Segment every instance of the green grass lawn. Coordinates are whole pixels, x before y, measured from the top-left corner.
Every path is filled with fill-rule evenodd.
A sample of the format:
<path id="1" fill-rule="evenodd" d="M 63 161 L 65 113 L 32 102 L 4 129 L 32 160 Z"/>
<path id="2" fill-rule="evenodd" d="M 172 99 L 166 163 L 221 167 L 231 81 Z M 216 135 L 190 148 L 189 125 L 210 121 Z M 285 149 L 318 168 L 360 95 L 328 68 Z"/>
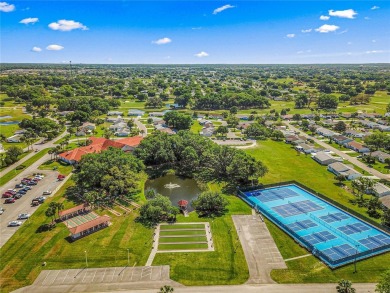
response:
<path id="1" fill-rule="evenodd" d="M 65 184 L 53 198 L 49 198 L 31 217 L 29 221 L 23 224 L 7 243 L 0 249 L 1 261 L 0 265 L 1 283 L 2 292 L 9 292 L 18 288 L 31 284 L 43 269 L 85 268 L 85 249 L 88 253 L 88 262 L 90 267 L 127 266 L 127 249 L 129 249 L 130 264 L 140 266 L 145 264 L 151 250 L 153 229 L 149 229 L 134 221 L 138 213 L 129 213 L 125 216 L 117 217 L 112 215 L 112 225 L 86 237 L 70 243 L 66 239 L 70 233 L 64 224 L 60 223 L 51 231 L 40 233 L 35 232 L 41 224 L 51 222 L 45 215 L 45 211 L 51 201 L 62 201 L 67 209 L 75 204 L 68 201 L 62 196 L 66 187 L 72 185 L 72 181 L 68 180 Z M 108 214 L 108 211 L 97 211 L 98 214 Z M 43 262 L 47 263 L 46 267 L 41 266 Z"/>
<path id="2" fill-rule="evenodd" d="M 339 105 L 337 111 L 340 112 L 346 112 L 351 113 L 359 111 L 365 111 L 368 113 L 374 113 L 374 112 L 382 114 L 386 113 L 386 106 L 388 105 L 390 97 L 387 93 L 386 91 L 377 91 L 373 97 L 371 99 L 370 103 L 365 105 L 350 105 L 349 102 L 339 103 Z"/>
<path id="3" fill-rule="evenodd" d="M 183 235 L 204 235 L 206 234 L 204 229 L 200 229 L 198 230 L 188 230 L 170 231 L 160 231 L 160 235 L 162 236 L 166 236 Z"/>
<path id="4" fill-rule="evenodd" d="M 184 229 L 204 229 L 205 225 L 203 224 L 182 224 L 178 225 L 160 225 L 160 230 L 170 230 L 179 229 L 177 230 Z"/>
<path id="5" fill-rule="evenodd" d="M 244 255 L 232 220 L 231 215 L 236 214 L 250 214 L 250 208 L 238 198 L 229 196 L 229 212 L 225 215 L 214 220 L 206 218 L 198 218 L 197 214 L 193 212 L 187 218 L 182 215 L 178 216 L 178 222 L 209 222 L 212 232 L 215 251 L 211 252 L 177 253 L 162 253 L 157 254 L 152 265 L 170 265 L 170 275 L 172 279 L 186 285 L 206 285 L 229 284 L 242 284 L 248 279 L 249 275 Z M 220 188 L 214 184 L 210 184 L 210 189 L 215 190 Z M 236 252 L 233 251 L 237 248 Z"/>
<path id="6" fill-rule="evenodd" d="M 207 238 L 204 236 L 201 236 L 197 237 L 165 237 L 159 238 L 159 243 L 182 242 L 207 242 Z"/>
<path id="7" fill-rule="evenodd" d="M 25 168 L 17 169 L 17 167 L 10 171 L 0 178 L 0 186 L 2 186 L 13 178 L 19 174 L 26 168 L 41 158 L 45 155 L 46 155 L 49 150 L 50 149 L 44 149 L 37 153 L 33 156 L 27 160 L 22 164 Z"/>
<path id="8" fill-rule="evenodd" d="M 187 244 L 160 244 L 158 247 L 159 250 L 181 250 L 198 249 L 206 249 L 208 248 L 208 244 L 207 243 L 203 244 L 199 243 L 191 243 Z"/>
<path id="9" fill-rule="evenodd" d="M 70 174 L 72 172 L 73 168 L 72 166 L 61 161 L 52 160 L 48 160 L 40 166 L 37 168 L 40 170 L 52 170 L 55 168 L 60 173 L 66 175 Z"/>
<path id="10" fill-rule="evenodd" d="M 201 125 L 200 124 L 198 121 L 194 120 L 192 125 L 190 129 L 190 131 L 197 134 L 202 130 L 203 126 Z"/>

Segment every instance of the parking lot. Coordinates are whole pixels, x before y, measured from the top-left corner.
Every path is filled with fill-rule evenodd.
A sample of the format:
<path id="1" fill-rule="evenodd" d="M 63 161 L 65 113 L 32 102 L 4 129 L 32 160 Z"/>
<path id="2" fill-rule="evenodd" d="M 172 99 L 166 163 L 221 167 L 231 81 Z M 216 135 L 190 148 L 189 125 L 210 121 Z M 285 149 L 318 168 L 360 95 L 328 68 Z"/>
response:
<path id="1" fill-rule="evenodd" d="M 24 213 L 32 214 L 39 206 L 32 207 L 31 204 L 32 199 L 39 196 L 42 196 L 43 192 L 48 190 L 52 191 L 56 189 L 61 182 L 57 180 L 58 172 L 52 171 L 42 171 L 40 170 L 38 171 L 46 176 L 43 179 L 39 181 L 37 185 L 31 186 L 33 188 L 24 195 L 14 203 L 8 204 L 4 204 L 5 198 L 1 198 L 1 202 L 0 206 L 5 209 L 4 213 L 0 217 L 0 247 L 4 245 L 8 240 L 16 231 L 20 227 L 8 227 L 8 223 L 11 221 L 17 220 L 19 214 Z M 2 194 L 9 189 L 14 189 L 16 184 L 20 183 L 21 179 L 30 175 L 32 176 L 34 174 L 26 174 L 25 175 L 23 171 L 18 177 L 13 179 L 2 187 L 0 192 Z M 20 220 L 23 222 L 27 221 L 31 221 L 31 218 L 26 220 Z M 45 195 L 46 198 L 53 195 Z"/>

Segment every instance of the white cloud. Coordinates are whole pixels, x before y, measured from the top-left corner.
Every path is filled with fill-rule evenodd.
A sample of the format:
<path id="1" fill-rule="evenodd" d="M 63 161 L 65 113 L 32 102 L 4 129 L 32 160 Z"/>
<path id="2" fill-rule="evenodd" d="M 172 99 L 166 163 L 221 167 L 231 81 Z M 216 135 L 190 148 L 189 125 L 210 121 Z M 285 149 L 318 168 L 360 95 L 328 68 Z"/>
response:
<path id="1" fill-rule="evenodd" d="M 295 34 L 287 34 L 286 37 L 289 38 L 294 38 L 295 36 Z"/>
<path id="2" fill-rule="evenodd" d="M 348 9 L 346 10 L 337 11 L 331 10 L 328 11 L 330 16 L 338 17 L 343 18 L 354 19 L 357 14 L 357 12 L 352 9 Z"/>
<path id="3" fill-rule="evenodd" d="M 369 54 L 373 54 L 386 53 L 390 51 L 380 50 L 370 50 L 372 51 L 367 51 L 364 53 Z"/>
<path id="4" fill-rule="evenodd" d="M 365 20 L 370 20 L 370 18 L 368 17 L 364 17 Z"/>
<path id="5" fill-rule="evenodd" d="M 372 40 L 373 43 L 377 43 L 376 42 L 375 38 L 374 40 Z"/>
<path id="6" fill-rule="evenodd" d="M 310 53 L 311 53 L 311 52 L 310 48 L 309 50 L 306 50 L 304 51 L 305 50 L 297 51 L 297 54 Z"/>
<path id="7" fill-rule="evenodd" d="M 227 9 L 235 8 L 236 7 L 229 4 L 226 5 L 222 6 L 214 10 L 213 13 L 214 15 L 219 13 Z"/>
<path id="8" fill-rule="evenodd" d="M 331 18 L 328 16 L 321 15 L 320 18 L 320 20 L 328 20 Z"/>
<path id="9" fill-rule="evenodd" d="M 380 8 L 379 6 L 375 6 L 371 7 L 371 10 L 376 10 Z"/>
<path id="10" fill-rule="evenodd" d="M 304 29 L 300 31 L 303 33 L 309 33 L 313 30 L 311 28 L 309 29 Z"/>
<path id="11" fill-rule="evenodd" d="M 340 27 L 335 25 L 331 25 L 326 24 L 314 30 L 321 33 L 324 33 L 333 32 L 339 29 Z"/>
<path id="12" fill-rule="evenodd" d="M 153 44 L 162 45 L 167 44 L 172 42 L 173 41 L 169 38 L 166 37 L 159 39 L 155 41 L 152 41 Z"/>
<path id="13" fill-rule="evenodd" d="M 24 18 L 26 19 L 22 19 L 19 23 L 24 24 L 28 24 L 32 23 L 33 24 L 39 21 L 39 19 L 37 18 Z"/>
<path id="14" fill-rule="evenodd" d="M 6 2 L 0 2 L 0 11 L 5 12 L 11 12 L 15 10 L 15 6 L 12 4 L 10 4 Z"/>
<path id="15" fill-rule="evenodd" d="M 352 45 L 352 42 L 349 42 L 346 44 L 351 45 Z"/>
<path id="16" fill-rule="evenodd" d="M 46 50 L 57 51 L 64 49 L 64 47 L 60 45 L 54 44 L 48 46 L 47 45 Z"/>
<path id="17" fill-rule="evenodd" d="M 209 56 L 210 55 L 206 52 L 202 51 L 194 55 L 195 56 L 200 58 Z"/>
<path id="18" fill-rule="evenodd" d="M 36 52 L 40 52 L 43 50 L 39 47 L 34 46 L 31 50 L 31 51 Z"/>
<path id="19" fill-rule="evenodd" d="M 203 28 L 201 27 L 192 27 L 192 30 L 201 30 Z"/>
<path id="20" fill-rule="evenodd" d="M 51 23 L 47 26 L 53 30 L 66 31 L 70 31 L 75 29 L 88 30 L 88 29 L 86 26 L 79 22 L 77 22 L 73 20 L 59 20 L 59 21 Z"/>

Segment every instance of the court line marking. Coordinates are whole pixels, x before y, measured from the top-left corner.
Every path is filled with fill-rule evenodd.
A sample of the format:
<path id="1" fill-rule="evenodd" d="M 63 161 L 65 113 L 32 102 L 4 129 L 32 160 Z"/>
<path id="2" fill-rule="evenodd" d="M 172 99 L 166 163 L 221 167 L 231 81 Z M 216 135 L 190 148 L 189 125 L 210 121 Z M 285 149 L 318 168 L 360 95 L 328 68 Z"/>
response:
<path id="1" fill-rule="evenodd" d="M 52 285 L 53 284 L 60 273 L 62 271 L 59 270 L 57 274 L 53 280 L 50 285 Z"/>

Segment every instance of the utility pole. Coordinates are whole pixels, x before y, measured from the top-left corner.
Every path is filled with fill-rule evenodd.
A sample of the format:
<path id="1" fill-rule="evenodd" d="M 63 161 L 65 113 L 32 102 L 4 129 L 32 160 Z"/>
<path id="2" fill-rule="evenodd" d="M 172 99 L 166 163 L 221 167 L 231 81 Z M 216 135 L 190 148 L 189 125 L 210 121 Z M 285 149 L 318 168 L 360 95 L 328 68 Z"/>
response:
<path id="1" fill-rule="evenodd" d="M 87 251 L 85 250 L 86 263 L 86 267 L 88 267 L 88 262 L 87 255 Z"/>

